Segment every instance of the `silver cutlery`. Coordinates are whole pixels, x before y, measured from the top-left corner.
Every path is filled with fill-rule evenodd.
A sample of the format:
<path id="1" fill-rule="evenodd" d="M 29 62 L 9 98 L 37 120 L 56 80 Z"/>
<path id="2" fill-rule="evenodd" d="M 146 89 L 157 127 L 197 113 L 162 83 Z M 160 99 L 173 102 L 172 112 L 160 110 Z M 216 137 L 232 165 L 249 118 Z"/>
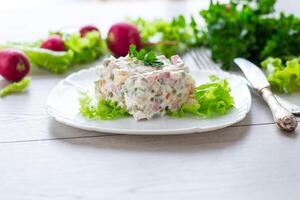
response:
<path id="1" fill-rule="evenodd" d="M 266 77 L 262 70 L 255 65 L 249 61 L 243 58 L 237 58 L 233 60 L 242 71 L 254 89 L 256 89 L 258 92 L 263 98 L 268 105 L 273 115 L 274 120 L 278 127 L 285 131 L 290 132 L 294 131 L 296 128 L 298 124 L 295 116 L 289 111 L 282 106 L 275 97 L 271 91 L 269 82 L 268 82 Z"/>
<path id="2" fill-rule="evenodd" d="M 188 55 L 189 56 L 191 57 L 193 61 L 200 70 L 204 70 L 220 72 L 224 72 L 219 66 L 218 64 L 211 60 L 210 50 L 203 48 L 198 48 L 200 49 L 195 49 L 189 52 Z M 287 101 L 280 97 L 276 95 L 273 96 L 275 96 L 275 100 L 289 112 L 295 115 L 300 115 L 300 106 L 298 106 L 292 103 Z M 245 81 L 251 89 L 257 91 L 246 79 L 244 79 Z M 293 130 L 288 130 L 291 131 Z"/>

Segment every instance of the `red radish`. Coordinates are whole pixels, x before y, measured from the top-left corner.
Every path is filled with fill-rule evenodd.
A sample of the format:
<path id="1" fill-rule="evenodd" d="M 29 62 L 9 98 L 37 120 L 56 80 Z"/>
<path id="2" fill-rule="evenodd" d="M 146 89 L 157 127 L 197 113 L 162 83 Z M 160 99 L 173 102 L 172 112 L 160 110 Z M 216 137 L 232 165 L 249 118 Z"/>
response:
<path id="1" fill-rule="evenodd" d="M 65 46 L 63 41 L 60 36 L 56 35 L 52 35 L 42 42 L 41 47 L 42 48 L 51 50 L 56 51 L 65 51 Z"/>
<path id="2" fill-rule="evenodd" d="M 20 51 L 11 49 L 7 49 L 7 50 L 0 51 L 0 73 L 6 80 L 11 81 L 19 81 L 25 77 L 29 72 L 30 68 L 30 65 L 28 60 L 25 54 Z"/>
<path id="3" fill-rule="evenodd" d="M 99 29 L 96 27 L 92 25 L 87 25 L 80 28 L 80 36 L 83 37 L 87 34 L 86 33 L 93 31 L 98 31 L 99 33 Z"/>
<path id="4" fill-rule="evenodd" d="M 114 55 L 118 57 L 121 56 L 125 56 L 127 55 L 129 50 L 129 46 L 132 44 L 136 45 L 136 46 L 138 50 L 140 49 L 142 45 L 141 43 L 141 39 L 137 28 L 131 24 L 127 23 L 116 23 L 109 29 L 107 41 L 109 49 L 111 50 Z"/>

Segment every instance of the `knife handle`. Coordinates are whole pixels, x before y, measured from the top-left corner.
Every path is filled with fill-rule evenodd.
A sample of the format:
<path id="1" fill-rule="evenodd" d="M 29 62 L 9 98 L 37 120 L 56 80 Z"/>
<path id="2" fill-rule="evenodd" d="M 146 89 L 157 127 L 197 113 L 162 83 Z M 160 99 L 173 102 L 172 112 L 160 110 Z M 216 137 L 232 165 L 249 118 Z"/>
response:
<path id="1" fill-rule="evenodd" d="M 270 108 L 273 115 L 274 120 L 278 127 L 283 130 L 289 132 L 293 132 L 296 128 L 298 124 L 296 117 L 290 112 L 281 106 L 276 99 L 268 86 L 260 90 L 260 92 L 261 95 Z"/>

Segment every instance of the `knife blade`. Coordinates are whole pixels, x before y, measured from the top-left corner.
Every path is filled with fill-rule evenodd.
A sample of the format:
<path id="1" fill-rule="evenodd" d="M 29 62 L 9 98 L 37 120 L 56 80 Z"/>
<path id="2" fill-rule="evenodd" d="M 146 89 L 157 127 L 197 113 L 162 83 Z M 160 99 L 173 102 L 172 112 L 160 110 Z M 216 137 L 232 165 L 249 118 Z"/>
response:
<path id="1" fill-rule="evenodd" d="M 265 75 L 260 68 L 259 68 L 255 65 L 249 61 L 245 59 L 241 58 L 237 58 L 233 60 L 242 71 L 246 77 L 248 81 L 249 81 L 253 88 L 257 89 L 258 91 L 266 87 L 270 87 L 270 85 Z"/>
<path id="2" fill-rule="evenodd" d="M 271 91 L 269 82 L 268 81 L 262 70 L 255 65 L 249 61 L 243 58 L 235 58 L 234 61 L 244 74 L 247 80 L 249 81 L 253 88 L 255 88 L 263 98 L 269 107 L 273 115 L 274 120 L 278 127 L 283 130 L 289 132 L 293 132 L 296 128 L 298 124 L 298 123 L 295 116 L 290 112 L 287 109 L 283 108 L 281 104 L 279 104 L 277 100 Z"/>

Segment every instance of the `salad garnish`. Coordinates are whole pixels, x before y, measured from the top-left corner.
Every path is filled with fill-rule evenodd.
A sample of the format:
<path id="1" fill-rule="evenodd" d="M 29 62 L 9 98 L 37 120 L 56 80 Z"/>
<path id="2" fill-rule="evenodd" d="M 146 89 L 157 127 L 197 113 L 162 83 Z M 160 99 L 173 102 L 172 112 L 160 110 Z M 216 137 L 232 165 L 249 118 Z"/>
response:
<path id="1" fill-rule="evenodd" d="M 8 85 L 2 89 L 0 91 L 0 97 L 3 97 L 13 93 L 18 93 L 22 92 L 29 86 L 31 79 L 29 78 L 25 78 L 21 80 L 22 81 L 12 83 Z"/>
<path id="2" fill-rule="evenodd" d="M 96 119 L 107 120 L 111 120 L 123 117 L 128 115 L 127 111 L 123 108 L 119 107 L 116 102 L 114 102 L 107 100 L 101 99 L 96 102 L 86 93 L 81 93 L 81 95 L 79 99 L 80 107 L 80 113 L 85 117 L 89 119 L 98 120 Z"/>
<path id="3" fill-rule="evenodd" d="M 231 90 L 228 83 L 227 79 L 220 79 L 216 76 L 210 76 L 210 82 L 199 86 L 195 88 L 194 97 L 194 101 L 186 103 L 182 105 L 181 109 L 175 112 L 169 112 L 170 115 L 173 116 L 181 117 L 188 113 L 200 116 L 209 118 L 218 115 L 225 115 L 234 105 L 234 100 L 230 93 Z"/>
<path id="4" fill-rule="evenodd" d="M 285 93 L 289 93 L 297 91 L 300 91 L 300 60 L 299 58 L 289 59 L 284 65 L 284 62 L 279 58 L 273 58 L 271 57 L 262 62 L 262 66 L 265 70 L 267 75 L 268 80 L 270 83 L 273 89 L 279 92 Z"/>
<path id="5" fill-rule="evenodd" d="M 130 45 L 129 50 L 129 57 L 136 59 L 137 61 L 141 61 L 145 66 L 150 66 L 161 67 L 164 63 L 159 60 L 156 55 L 153 51 L 146 52 L 146 50 L 145 49 L 141 49 L 140 51 L 137 50 L 135 45 Z"/>

